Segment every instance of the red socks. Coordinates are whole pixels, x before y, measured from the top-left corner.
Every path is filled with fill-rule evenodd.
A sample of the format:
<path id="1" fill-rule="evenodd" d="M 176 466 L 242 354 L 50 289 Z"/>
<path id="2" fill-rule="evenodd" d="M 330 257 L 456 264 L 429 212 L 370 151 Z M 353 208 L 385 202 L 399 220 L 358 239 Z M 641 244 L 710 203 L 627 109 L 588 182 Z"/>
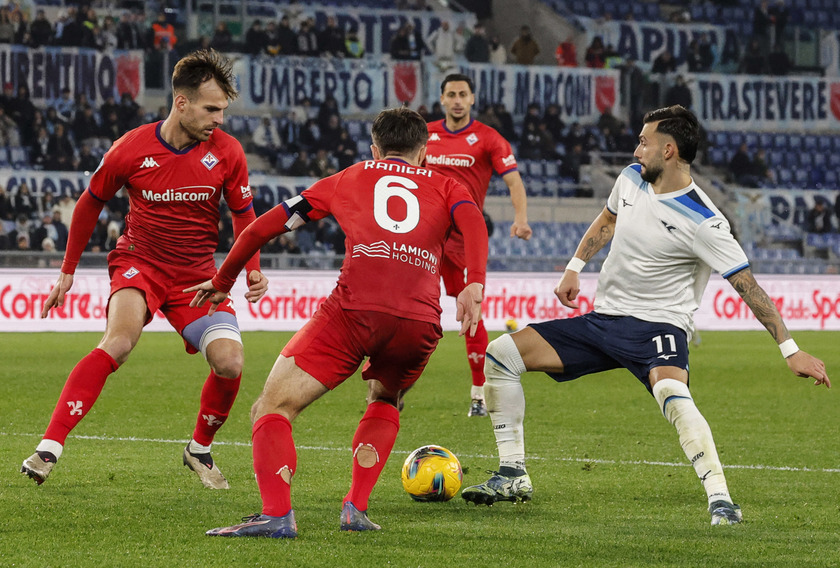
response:
<path id="1" fill-rule="evenodd" d="M 241 380 L 241 374 L 234 379 L 220 377 L 211 371 L 203 387 L 200 402 L 200 408 L 195 429 L 192 437 L 195 442 L 204 446 L 210 446 L 217 431 L 225 422 L 238 393 Z"/>
<path id="2" fill-rule="evenodd" d="M 368 509 L 368 499 L 391 452 L 399 429 L 399 411 L 388 403 L 374 402 L 369 405 L 365 414 L 361 420 L 354 436 L 352 444 L 353 455 L 352 486 L 342 502 L 352 502 L 360 512 Z"/>
<path id="3" fill-rule="evenodd" d="M 278 414 L 268 414 L 263 416 L 253 425 L 252 436 L 252 445 L 254 464 L 254 469 L 263 503 L 262 513 L 271 516 L 285 516 L 291 509 L 290 486 L 292 477 L 296 470 L 297 455 L 292 436 L 292 426 L 287 418 Z"/>
<path id="4" fill-rule="evenodd" d="M 488 335 L 482 318 L 478 323 L 475 336 L 471 337 L 468 332 L 465 336 L 468 359 L 472 376 L 472 384 L 475 386 L 483 386 L 485 382 L 484 369 L 484 363 L 485 355 L 488 343 Z"/>
<path id="5" fill-rule="evenodd" d="M 252 442 L 255 474 L 263 502 L 262 514 L 273 516 L 285 516 L 291 509 L 290 484 L 297 467 L 297 457 L 293 439 L 291 423 L 283 415 L 269 414 L 260 418 L 253 426 Z M 399 428 L 399 411 L 391 405 L 379 401 L 369 405 L 365 414 L 360 422 L 353 440 L 353 462 L 351 487 L 343 502 L 351 501 L 361 512 L 367 509 L 369 496 L 392 450 Z"/>
<path id="6" fill-rule="evenodd" d="M 100 394 L 105 384 L 107 377 L 119 367 L 115 360 L 104 350 L 97 348 L 78 362 L 69 375 L 58 401 L 43 439 L 53 440 L 63 445 L 68 435 L 90 410 Z"/>

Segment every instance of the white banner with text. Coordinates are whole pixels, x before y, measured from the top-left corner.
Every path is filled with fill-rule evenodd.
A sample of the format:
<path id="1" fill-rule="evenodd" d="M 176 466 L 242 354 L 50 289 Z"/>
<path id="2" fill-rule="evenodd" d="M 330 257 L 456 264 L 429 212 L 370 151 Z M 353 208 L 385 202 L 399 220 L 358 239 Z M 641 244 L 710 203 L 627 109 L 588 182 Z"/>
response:
<path id="1" fill-rule="evenodd" d="M 77 272 L 73 286 L 62 309 L 54 309 L 44 321 L 39 315 L 58 273 L 55 269 L 0 269 L 0 332 L 85 331 L 104 331 L 109 282 L 105 269 L 84 269 Z M 508 320 L 514 319 L 520 328 L 531 322 L 570 317 L 592 310 L 598 275 L 586 273 L 581 276 L 580 310 L 571 310 L 561 305 L 552 292 L 560 273 L 493 273 L 488 275 L 484 311 L 487 330 L 504 330 Z M 310 318 L 334 287 L 338 273 L 330 271 L 266 271 L 270 282 L 269 291 L 259 303 L 251 304 L 244 301 L 245 286 L 241 278 L 232 291 L 240 326 L 243 331 L 295 331 Z M 840 276 L 815 276 L 757 275 L 757 279 L 777 305 L 791 330 L 840 330 Z M 694 316 L 700 330 L 759 330 L 763 329 L 734 289 L 717 274 L 710 281 L 700 308 Z M 442 296 L 442 325 L 445 330 L 457 330 L 454 299 Z M 159 312 L 146 329 L 152 331 L 163 331 L 172 329 Z"/>

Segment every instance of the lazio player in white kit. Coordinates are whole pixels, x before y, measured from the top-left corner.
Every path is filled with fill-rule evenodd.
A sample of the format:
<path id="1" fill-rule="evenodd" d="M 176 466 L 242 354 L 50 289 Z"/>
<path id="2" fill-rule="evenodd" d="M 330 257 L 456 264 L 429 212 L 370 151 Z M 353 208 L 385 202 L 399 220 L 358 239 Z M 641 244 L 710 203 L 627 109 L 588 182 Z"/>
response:
<path id="1" fill-rule="evenodd" d="M 559 382 L 622 366 L 632 372 L 652 394 L 665 417 L 677 430 L 679 441 L 706 491 L 712 525 L 741 523 L 741 508 L 732 501 L 708 423 L 694 404 L 689 388 L 688 342 L 694 329 L 692 315 L 698 307 L 712 269 L 727 279 L 773 337 L 793 374 L 831 387 L 824 362 L 798 349 L 772 300 L 754 280 L 746 255 L 733 237 L 727 220 L 691 178 L 690 165 L 696 155 L 700 127 L 694 114 L 678 105 L 647 113 L 634 156 L 640 163 L 627 167 L 619 176 L 604 208 L 585 234 L 554 292 L 563 304 L 574 309 L 579 287 L 579 273 L 587 261 L 612 240 L 611 249 L 600 273 L 593 312 L 577 317 L 534 324 L 517 333 L 503 336 L 489 343 L 485 363 L 485 395 L 499 451 L 500 468 L 487 482 L 462 490 L 464 499 L 479 504 L 532 499 L 533 487 L 526 471 L 523 428 L 525 401 L 520 376 L 525 371 L 543 371 Z"/>

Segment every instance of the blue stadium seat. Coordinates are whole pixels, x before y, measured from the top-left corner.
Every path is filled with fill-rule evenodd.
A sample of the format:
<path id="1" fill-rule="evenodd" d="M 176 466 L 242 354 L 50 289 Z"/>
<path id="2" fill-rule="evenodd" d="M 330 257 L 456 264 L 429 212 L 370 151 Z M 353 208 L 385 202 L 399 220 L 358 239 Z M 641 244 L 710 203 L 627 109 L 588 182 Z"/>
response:
<path id="1" fill-rule="evenodd" d="M 805 152 L 800 153 L 792 154 L 797 157 L 799 166 L 806 169 L 813 167 L 813 154 Z"/>
<path id="2" fill-rule="evenodd" d="M 759 143 L 762 148 L 767 149 L 771 148 L 773 145 L 773 137 L 772 133 L 763 132 L 759 134 Z"/>
<path id="3" fill-rule="evenodd" d="M 809 186 L 810 176 L 810 171 L 803 169 L 798 169 L 798 168 L 794 170 L 794 182 L 797 187 L 805 188 Z"/>
<path id="4" fill-rule="evenodd" d="M 834 169 L 829 168 L 825 170 L 824 177 L 823 187 L 832 189 L 836 189 L 839 187 L 838 172 Z"/>
<path id="5" fill-rule="evenodd" d="M 818 137 L 814 135 L 805 135 L 803 138 L 803 143 L 802 148 L 807 151 L 816 151 L 818 147 Z"/>
<path id="6" fill-rule="evenodd" d="M 817 137 L 817 147 L 820 152 L 830 152 L 832 147 L 832 137 L 824 135 Z"/>
<path id="7" fill-rule="evenodd" d="M 729 146 L 729 139 L 727 131 L 718 131 L 713 134 L 713 145 L 722 148 Z"/>
<path id="8" fill-rule="evenodd" d="M 9 155 L 6 147 L 0 147 L 0 167 L 7 168 L 5 167 L 10 167 Z"/>
<path id="9" fill-rule="evenodd" d="M 544 163 L 544 170 L 547 177 L 553 178 L 559 176 L 559 166 L 557 161 L 551 160 Z"/>
<path id="10" fill-rule="evenodd" d="M 754 150 L 759 144 L 759 135 L 755 132 L 747 132 L 744 136 L 744 141 L 747 145 L 750 150 Z"/>
<path id="11" fill-rule="evenodd" d="M 802 137 L 797 134 L 791 134 L 788 138 L 788 146 L 787 144 L 788 149 L 795 151 L 800 151 L 803 145 Z"/>
<path id="12" fill-rule="evenodd" d="M 776 178 L 779 184 L 786 186 L 791 185 L 793 178 L 792 172 L 789 168 L 785 167 L 781 167 L 776 169 Z"/>

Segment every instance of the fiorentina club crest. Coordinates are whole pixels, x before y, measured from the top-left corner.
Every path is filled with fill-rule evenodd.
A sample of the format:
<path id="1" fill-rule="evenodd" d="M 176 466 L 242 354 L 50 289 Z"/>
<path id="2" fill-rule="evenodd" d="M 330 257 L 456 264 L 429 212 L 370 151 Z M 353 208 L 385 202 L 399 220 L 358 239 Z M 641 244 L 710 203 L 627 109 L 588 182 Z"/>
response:
<path id="1" fill-rule="evenodd" d="M 218 158 L 215 157 L 212 153 L 208 152 L 201 161 L 201 162 L 208 170 L 212 170 L 219 162 Z"/>
<path id="2" fill-rule="evenodd" d="M 469 145 L 473 145 L 479 141 L 478 137 L 475 133 L 471 133 L 466 137 L 466 141 L 467 141 Z"/>

